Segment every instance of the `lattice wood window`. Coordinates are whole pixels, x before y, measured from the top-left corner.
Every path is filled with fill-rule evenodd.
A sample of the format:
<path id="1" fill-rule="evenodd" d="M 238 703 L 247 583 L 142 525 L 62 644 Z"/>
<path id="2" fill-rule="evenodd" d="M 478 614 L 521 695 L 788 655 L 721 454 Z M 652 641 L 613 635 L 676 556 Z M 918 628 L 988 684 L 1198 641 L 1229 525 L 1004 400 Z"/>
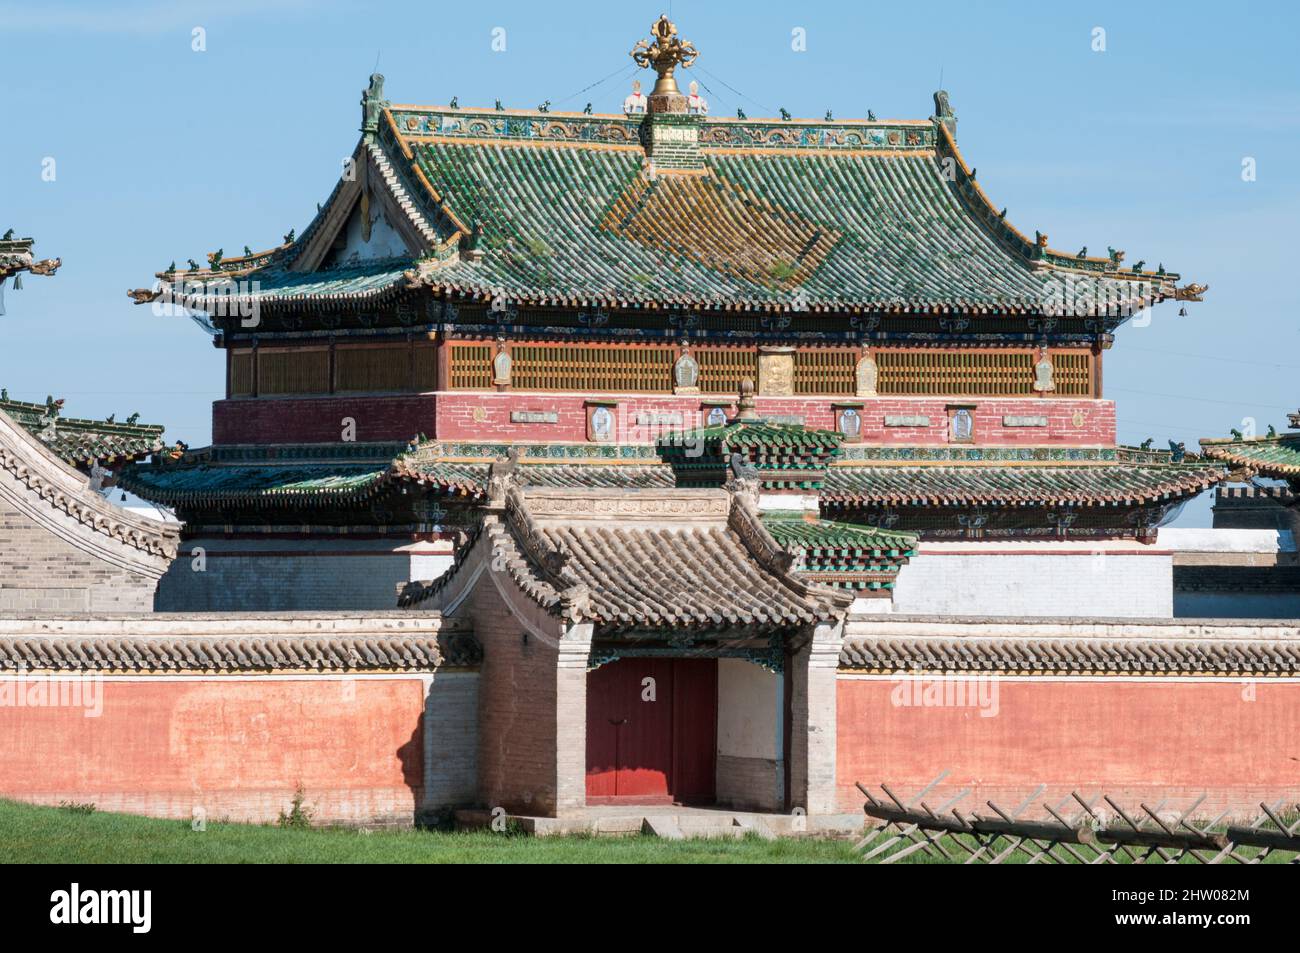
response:
<path id="1" fill-rule="evenodd" d="M 875 354 L 878 367 L 878 393 L 896 395 L 955 395 L 1022 396 L 1033 395 L 1033 366 L 1035 359 L 1034 352 L 998 351 L 931 351 L 881 350 Z"/>
<path id="2" fill-rule="evenodd" d="M 796 351 L 795 356 L 795 394 L 850 395 L 856 393 L 855 368 L 860 352 L 850 349 L 816 349 Z"/>
<path id="3" fill-rule="evenodd" d="M 231 397 L 250 396 L 254 395 L 253 360 L 253 352 L 250 350 L 228 351 L 229 392 Z"/>
<path id="4" fill-rule="evenodd" d="M 410 387 L 411 355 L 409 345 L 400 344 L 370 347 L 337 347 L 335 353 L 336 391 L 343 392 L 409 391 Z"/>
<path id="5" fill-rule="evenodd" d="M 1055 385 L 1055 393 L 1064 396 L 1092 396 L 1091 354 L 1083 351 L 1051 353 L 1053 369 L 1053 381 Z"/>
<path id="6" fill-rule="evenodd" d="M 258 393 L 263 396 L 285 394 L 319 394 L 328 393 L 330 389 L 329 370 L 329 353 L 327 349 L 304 350 L 263 348 L 259 351 L 257 359 L 258 373 Z"/>
<path id="7" fill-rule="evenodd" d="M 699 387 L 703 393 L 738 394 L 741 379 L 748 378 L 757 382 L 758 374 L 758 356 L 756 350 L 736 348 L 708 348 L 691 351 L 700 366 Z"/>
<path id="8" fill-rule="evenodd" d="M 449 346 L 449 388 L 454 389 L 490 389 L 492 385 L 492 362 L 494 346 L 486 344 L 458 344 Z"/>
<path id="9" fill-rule="evenodd" d="M 671 392 L 672 369 L 676 356 L 675 349 L 667 347 L 618 347 L 563 345 L 516 345 L 511 348 L 512 365 L 511 388 L 521 390 L 563 390 L 621 392 Z"/>

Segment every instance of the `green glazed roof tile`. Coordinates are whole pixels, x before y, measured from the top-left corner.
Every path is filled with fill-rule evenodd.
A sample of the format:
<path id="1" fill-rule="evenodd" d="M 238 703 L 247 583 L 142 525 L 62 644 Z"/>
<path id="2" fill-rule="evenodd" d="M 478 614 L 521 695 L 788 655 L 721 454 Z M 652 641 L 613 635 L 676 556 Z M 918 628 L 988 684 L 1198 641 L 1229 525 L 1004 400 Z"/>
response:
<path id="1" fill-rule="evenodd" d="M 119 464 L 147 456 L 163 448 L 162 437 L 164 426 L 63 417 L 61 413 L 62 401 L 48 401 L 42 404 L 10 400 L 7 391 L 0 391 L 0 410 L 39 439 L 54 453 L 67 463 L 85 469 L 96 463 L 107 465 Z"/>
<path id="2" fill-rule="evenodd" d="M 1252 469 L 1266 477 L 1293 479 L 1300 475 L 1300 431 L 1271 437 L 1263 437 L 1251 439 L 1202 439 L 1200 443 L 1206 456 L 1240 467 Z"/>
<path id="3" fill-rule="evenodd" d="M 1026 466 L 1011 465 L 917 466 L 858 466 L 832 467 L 825 482 L 823 501 L 832 506 L 886 505 L 891 506 L 997 505 L 1081 505 L 1132 504 L 1192 496 L 1226 478 L 1223 467 L 1201 464 L 1140 465 L 1116 463 L 1099 465 Z"/>

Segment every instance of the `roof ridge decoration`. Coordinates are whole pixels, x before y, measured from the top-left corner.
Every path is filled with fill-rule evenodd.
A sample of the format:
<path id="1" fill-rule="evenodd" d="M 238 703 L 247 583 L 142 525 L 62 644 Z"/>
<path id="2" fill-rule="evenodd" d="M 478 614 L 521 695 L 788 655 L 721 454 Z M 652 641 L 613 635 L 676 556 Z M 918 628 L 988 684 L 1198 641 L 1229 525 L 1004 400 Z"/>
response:
<path id="1" fill-rule="evenodd" d="M 847 610 L 854 600 L 852 593 L 798 575 L 796 571 L 797 556 L 773 536 L 757 509 L 757 493 L 742 490 L 730 492 L 731 502 L 727 525 L 739 537 L 755 560 L 783 584 L 801 597 L 823 600 L 840 610 Z"/>
<path id="2" fill-rule="evenodd" d="M 61 258 L 36 260 L 31 252 L 36 240 L 31 237 L 13 238 L 14 229 L 9 229 L 0 240 L 0 283 L 11 276 L 16 276 L 15 288 L 22 287 L 17 282 L 17 277 L 21 272 L 26 271 L 38 276 L 53 276 L 62 263 Z"/>
<path id="3" fill-rule="evenodd" d="M 641 68 L 651 68 L 657 73 L 657 81 L 650 95 L 650 111 L 655 111 L 654 96 L 669 97 L 681 95 L 673 75 L 677 66 L 689 68 L 700 54 L 692 44 L 677 37 L 677 27 L 663 14 L 651 26 L 652 41 L 638 40 L 629 55 Z M 675 104 L 665 101 L 661 111 L 685 111 L 684 102 L 680 110 L 672 108 Z"/>
<path id="4" fill-rule="evenodd" d="M 4 302 L 4 287 L 11 276 L 14 280 L 14 290 L 22 289 L 22 273 L 27 272 L 39 276 L 53 276 L 62 263 L 61 258 L 36 260 L 31 252 L 36 240 L 30 237 L 14 238 L 14 229 L 10 228 L 0 238 L 0 316 L 5 315 Z"/>

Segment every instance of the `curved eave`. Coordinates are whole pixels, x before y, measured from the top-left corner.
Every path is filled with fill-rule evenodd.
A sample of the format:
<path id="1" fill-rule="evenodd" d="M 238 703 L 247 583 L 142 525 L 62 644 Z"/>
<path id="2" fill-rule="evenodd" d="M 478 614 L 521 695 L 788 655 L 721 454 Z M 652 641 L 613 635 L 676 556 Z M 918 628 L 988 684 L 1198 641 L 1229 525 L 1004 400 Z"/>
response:
<path id="1" fill-rule="evenodd" d="M 485 499 L 481 488 L 470 481 L 448 481 L 399 465 L 386 471 L 377 473 L 358 485 L 340 488 L 331 486 L 270 488 L 251 490 L 174 490 L 158 487 L 140 478 L 139 473 L 127 470 L 119 478 L 119 484 L 144 499 L 169 506 L 215 506 L 232 505 L 263 509 L 306 506 L 320 508 L 368 503 L 391 489 L 402 490 L 408 485 L 434 491 L 445 497 L 458 497 L 476 503 Z"/>
<path id="2" fill-rule="evenodd" d="M 1237 468 L 1246 469 L 1268 478 L 1293 479 L 1300 476 L 1300 434 L 1287 434 L 1273 438 L 1258 438 L 1251 440 L 1237 440 L 1229 438 L 1200 440 L 1200 444 L 1205 456 L 1218 460 Z M 1279 450 L 1288 451 L 1294 461 L 1269 459 L 1261 454 Z"/>
<path id="3" fill-rule="evenodd" d="M 540 295 L 526 291 L 512 291 L 464 282 L 439 282 L 435 276 L 423 283 L 436 293 L 474 303 L 487 303 L 499 296 L 507 303 L 532 307 L 578 308 L 595 307 L 652 311 L 689 310 L 730 313 L 849 314 L 867 313 L 925 315 L 1038 315 L 1044 313 L 1040 302 L 1011 300 L 981 301 L 962 299 L 940 302 L 920 300 L 875 299 L 867 300 L 811 299 L 796 311 L 791 301 L 759 298 L 702 298 L 684 295 L 661 295 L 641 297 L 617 293 L 572 295 Z M 1157 303 L 1154 299 L 1136 298 L 1124 304 L 1134 307 Z"/>
<path id="4" fill-rule="evenodd" d="M 1177 272 L 1122 269 L 1108 258 L 1073 255 L 1044 246 L 1040 258 L 1037 244 L 1004 218 L 971 172 L 952 134 L 946 125 L 939 122 L 936 155 L 941 158 L 945 149 L 952 157 L 960 174 L 956 182 L 958 194 L 962 196 L 973 216 L 992 236 L 1025 262 L 1035 266 L 1092 278 L 1151 283 L 1159 289 L 1156 295 L 1143 297 L 1149 305 L 1175 297 L 1177 281 L 1182 277 Z"/>

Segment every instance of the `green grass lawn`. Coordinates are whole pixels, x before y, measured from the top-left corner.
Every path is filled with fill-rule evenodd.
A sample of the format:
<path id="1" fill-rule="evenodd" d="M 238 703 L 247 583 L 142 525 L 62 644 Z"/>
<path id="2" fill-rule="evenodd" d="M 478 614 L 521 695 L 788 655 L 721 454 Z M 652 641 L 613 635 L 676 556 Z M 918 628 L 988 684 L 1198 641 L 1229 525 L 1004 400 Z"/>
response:
<path id="1" fill-rule="evenodd" d="M 664 841 L 651 837 L 532 837 L 482 832 L 460 833 L 413 830 L 379 830 L 369 833 L 343 828 L 284 829 L 279 827 L 209 822 L 205 831 L 193 831 L 189 822 L 35 806 L 0 799 L 0 863 L 650 863 L 854 863 L 858 857 L 850 842 L 839 840 L 788 839 L 771 842 L 752 837 L 744 839 Z"/>

